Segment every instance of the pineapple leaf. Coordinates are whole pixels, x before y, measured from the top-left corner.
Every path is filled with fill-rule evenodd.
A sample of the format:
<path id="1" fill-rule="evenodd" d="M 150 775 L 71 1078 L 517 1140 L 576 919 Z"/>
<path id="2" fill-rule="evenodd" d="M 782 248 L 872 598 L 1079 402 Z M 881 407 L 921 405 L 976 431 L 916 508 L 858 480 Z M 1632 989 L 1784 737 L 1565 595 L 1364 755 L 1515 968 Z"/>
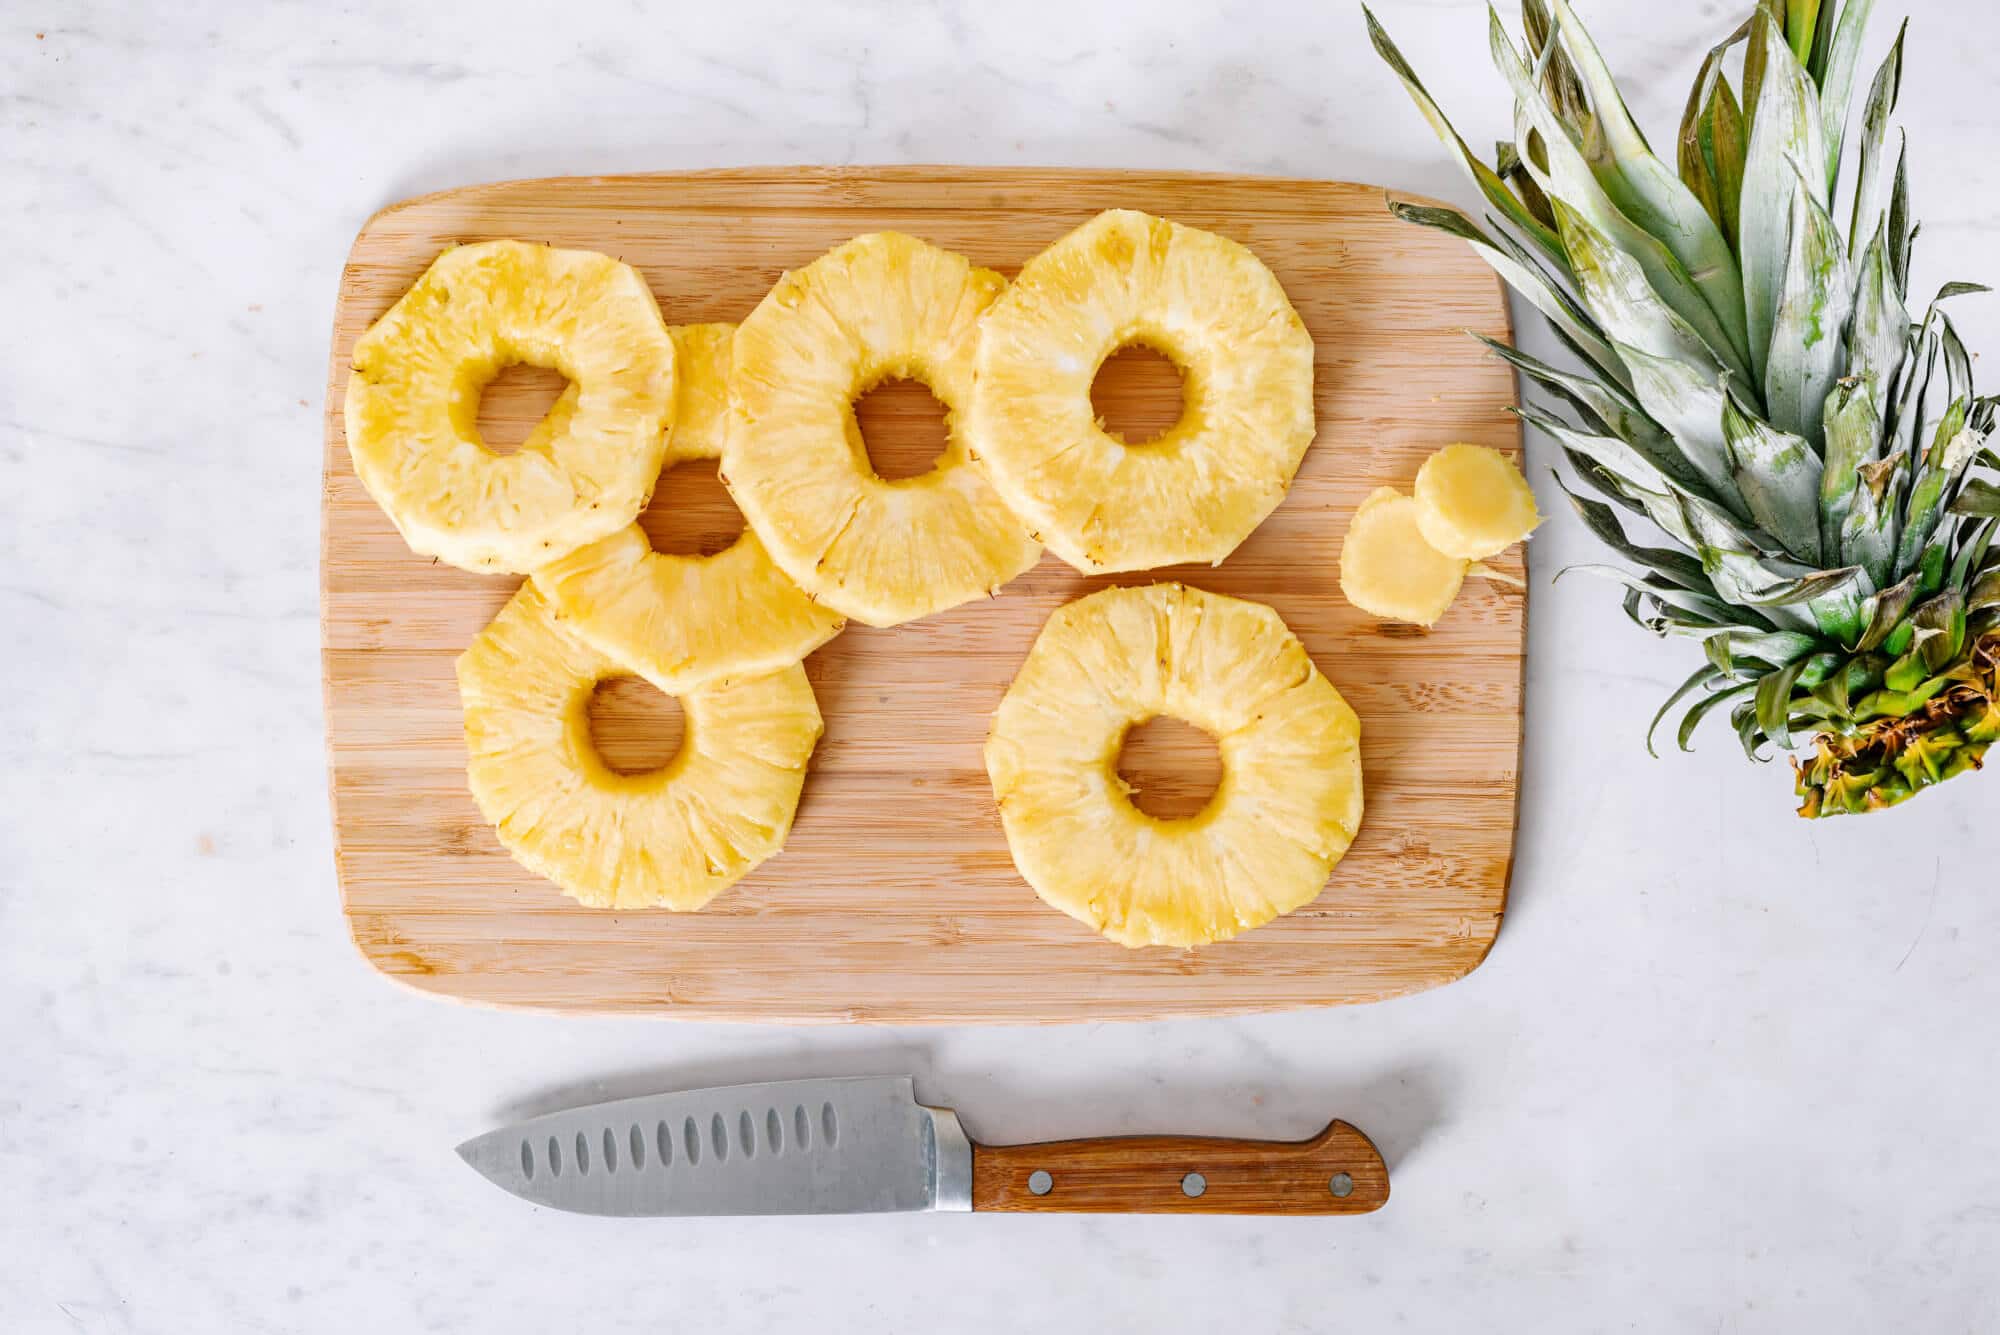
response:
<path id="1" fill-rule="evenodd" d="M 1897 475 L 1907 467 L 1907 457 L 1899 454 L 1858 468 L 1859 484 L 1852 494 L 1852 505 L 1841 525 L 1841 551 L 1844 559 L 1863 568 L 1878 588 L 1891 584 L 1894 561 L 1897 507 L 1893 499 Z"/>
<path id="2" fill-rule="evenodd" d="M 1680 146 L 1680 174 L 1721 230 L 1732 254 L 1736 248 L 1736 215 L 1742 206 L 1746 137 L 1743 109 L 1736 105 L 1736 94 L 1718 68 L 1703 76 L 1707 84 L 1696 84 L 1693 95 L 1702 98 L 1697 106 L 1690 104 L 1691 124 L 1684 124 Z M 1710 52 L 1710 60 L 1718 59 L 1719 52 Z M 1737 283 L 1742 285 L 1742 273 L 1738 269 Z M 1751 338 L 1746 325 L 1743 340 Z"/>
<path id="3" fill-rule="evenodd" d="M 1765 400 L 1771 422 L 1780 429 L 1808 439 L 1816 448 L 1822 441 L 1824 404 L 1843 368 L 1845 335 L 1853 304 L 1853 291 L 1843 248 L 1834 223 L 1800 177 L 1793 195 L 1787 260 L 1776 309 L 1765 374 Z"/>
<path id="4" fill-rule="evenodd" d="M 1848 374 L 1870 382 L 1877 401 L 1886 397 L 1901 366 L 1911 321 L 1897 286 L 1891 282 L 1884 236 L 1885 223 L 1878 226 L 1861 257 L 1853 314 L 1848 333 Z"/>
<path id="5" fill-rule="evenodd" d="M 1698 480 L 1688 486 L 1675 474 L 1687 466 L 1676 455 L 1656 456 L 1651 445 L 1639 445 L 1617 436 L 1587 433 L 1532 409 L 1516 409 L 1517 415 L 1569 450 L 1581 454 L 1610 473 L 1635 500 L 1664 499 L 1676 491 L 1705 495 L 1708 488 Z"/>
<path id="6" fill-rule="evenodd" d="M 1621 483 L 1607 470 L 1585 456 L 1565 447 L 1564 454 L 1576 475 L 1600 495 L 1629 512 L 1642 517 L 1648 517 L 1644 506 L 1628 494 Z"/>
<path id="7" fill-rule="evenodd" d="M 1678 731 L 1677 742 L 1683 752 L 1692 752 L 1692 737 L 1704 718 L 1715 709 L 1756 689 L 1755 681 L 1733 686 L 1706 697 L 1694 705 L 1683 718 Z"/>
<path id="8" fill-rule="evenodd" d="M 1907 163 L 1908 153 L 1907 135 L 1900 137 L 1898 156 L 1890 202 L 1887 215 L 1892 270 L 1898 290 L 1908 292 L 1909 268 L 1918 227 L 1910 224 L 1909 213 Z"/>
<path id="9" fill-rule="evenodd" d="M 1543 99 L 1496 15 L 1490 11 L 1489 44 L 1494 62 L 1515 92 L 1516 145 L 1526 146 L 1532 131 L 1539 131 L 1547 161 L 1539 165 L 1523 147 L 1523 160 L 1557 211 L 1559 231 L 1564 208 L 1584 218 L 1643 273 L 1644 280 L 1658 300 L 1677 313 L 1723 364 L 1743 374 L 1748 366 L 1703 292 L 1671 250 L 1619 210 Z M 1600 309 L 1600 321 L 1608 319 Z"/>
<path id="10" fill-rule="evenodd" d="M 1552 107 L 1571 132 L 1573 142 L 1581 140 L 1592 117 L 1591 107 L 1571 62 L 1559 43 L 1553 42 L 1554 24 L 1544 0 L 1522 0 L 1522 19 L 1530 56 L 1540 71 L 1541 83 Z"/>
<path id="11" fill-rule="evenodd" d="M 1834 0 L 1828 0 L 1814 24 L 1813 39 L 1809 52 L 1802 58 L 1810 75 L 1818 86 L 1825 87 L 1836 25 Z"/>
<path id="12" fill-rule="evenodd" d="M 1913 575 L 1893 586 L 1869 597 L 1862 605 L 1866 620 L 1864 632 L 1854 646 L 1855 652 L 1864 653 L 1878 649 L 1887 641 L 1891 633 L 1902 623 L 1919 596 L 1917 577 Z"/>
<path id="13" fill-rule="evenodd" d="M 1782 580 L 1733 601 L 1756 607 L 1780 607 L 1806 603 L 1834 596 L 1858 586 L 1864 572 L 1858 567 L 1848 567 L 1837 570 L 1817 571 L 1792 578 Z"/>
<path id="14" fill-rule="evenodd" d="M 1973 614 L 2000 607 L 2000 568 L 1983 573 L 1972 585 L 1967 596 L 1968 611 Z"/>
<path id="15" fill-rule="evenodd" d="M 1605 60 L 1566 0 L 1553 0 L 1560 36 L 1596 108 L 1595 133 L 1586 137 L 1586 158 L 1594 175 L 1620 211 L 1664 245 L 1685 270 L 1720 323 L 1735 355 L 1747 368 L 1748 356 L 1741 278 L 1728 242 L 1702 203 L 1650 149 L 1632 119 Z"/>
<path id="16" fill-rule="evenodd" d="M 1706 663 L 1688 678 L 1665 700 L 1651 720 L 1645 735 L 1645 743 L 1648 754 L 1655 759 L 1659 758 L 1654 742 L 1654 737 L 1660 724 L 1674 707 L 1692 692 L 1723 680 L 1723 674 L 1712 665 Z"/>
<path id="17" fill-rule="evenodd" d="M 1632 376 L 1633 391 L 1651 416 L 1670 432 L 1684 456 L 1712 493 L 1741 518 L 1750 513 L 1730 474 L 1721 426 L 1724 370 L 1713 358 L 1702 338 L 1650 288 L 1638 264 L 1559 198 L 1553 201 L 1580 288 Z"/>
<path id="18" fill-rule="evenodd" d="M 1908 26 L 1905 20 L 1890 51 L 1874 77 L 1864 108 L 1859 166 L 1848 233 L 1850 253 L 1876 233 L 1879 225 L 1886 222 L 1886 182 L 1882 179 L 1881 154 L 1891 118 L 1899 98 L 1904 44 Z"/>
<path id="19" fill-rule="evenodd" d="M 1967 636 L 1967 613 L 1964 591 L 1957 589 L 1949 589 L 1919 605 L 1910 617 L 1917 628 L 1916 651 L 1920 656 L 1928 675 L 1941 672 L 1955 660 L 1964 648 Z"/>
<path id="20" fill-rule="evenodd" d="M 1822 131 L 1828 153 L 1825 166 L 1829 199 L 1833 195 L 1838 183 L 1854 81 L 1865 31 L 1872 14 L 1874 0 L 1847 0 L 1836 21 L 1821 24 L 1821 36 L 1827 37 L 1823 58 L 1810 69 L 1819 86 L 1823 121 Z"/>
<path id="21" fill-rule="evenodd" d="M 1389 210 L 1402 221 L 1439 230 L 1464 240 L 1504 281 L 1582 348 L 1589 360 L 1614 379 L 1624 379 L 1628 374 L 1592 317 L 1536 263 L 1524 249 L 1507 249 L 1456 210 L 1391 200 Z"/>
<path id="22" fill-rule="evenodd" d="M 1813 652 L 1818 642 L 1814 636 L 1796 631 L 1749 631 L 1733 628 L 1706 640 L 1705 647 L 1711 661 L 1727 673 L 1761 675 L 1757 665 L 1767 671 L 1805 658 Z"/>
<path id="23" fill-rule="evenodd" d="M 1668 549 L 1641 547 L 1629 539 L 1610 507 L 1576 494 L 1558 477 L 1557 482 L 1587 527 L 1616 552 L 1656 573 L 1679 588 L 1706 595 L 1715 595 L 1717 591 L 1700 562 L 1685 553 Z"/>
<path id="24" fill-rule="evenodd" d="M 1753 21 L 1749 52 L 1764 65 L 1747 153 L 1739 234 L 1751 366 L 1758 385 L 1763 385 L 1784 286 L 1798 177 L 1792 165 L 1825 161 L 1817 96 L 1810 79 L 1767 15 Z M 1823 181 L 1814 201 L 1825 207 Z"/>
<path id="25" fill-rule="evenodd" d="M 1785 34 L 1788 45 L 1802 67 L 1809 65 L 1814 51 L 1820 0 L 1786 0 Z"/>
<path id="26" fill-rule="evenodd" d="M 1911 483 L 1914 457 L 1919 453 L 1919 442 L 1927 401 L 1933 399 L 1932 388 L 1941 351 L 1941 337 L 1929 326 L 1936 315 L 1934 307 L 1923 327 L 1914 334 L 1911 348 L 1906 351 L 1900 389 L 1895 408 L 1893 429 L 1883 446 L 1884 461 L 1897 460 L 1900 468 L 1887 478 L 1891 485 L 1882 493 L 1889 513 L 1899 532 L 1905 488 Z M 1938 408 L 1937 416 L 1941 418 L 1943 410 Z"/>
<path id="27" fill-rule="evenodd" d="M 1693 629 L 1704 635 L 1718 628 L 1733 628 L 1741 620 L 1736 611 L 1719 599 L 1691 590 L 1682 589 L 1658 575 L 1636 576 L 1618 567 L 1598 564 L 1582 564 L 1564 567 L 1551 582 L 1558 582 L 1571 573 L 1586 574 L 1620 584 L 1668 613 L 1662 622 L 1646 626 L 1657 633 L 1667 634 L 1668 624 Z"/>
<path id="28" fill-rule="evenodd" d="M 1603 428 L 1598 434 L 1610 434 L 1627 443 L 1681 486 L 1699 491 L 1706 486 L 1675 446 L 1671 437 L 1646 414 L 1639 402 L 1614 383 L 1563 372 L 1507 344 L 1473 332 L 1494 354 L 1568 403 L 1587 422 Z"/>
<path id="29" fill-rule="evenodd" d="M 1507 188 L 1504 182 L 1472 152 L 1450 123 L 1367 6 L 1362 7 L 1374 49 L 1399 77 L 1415 104 L 1436 133 L 1492 205 L 1541 248 L 1564 273 L 1568 272 L 1567 258 L 1554 231 L 1540 222 Z"/>
<path id="30" fill-rule="evenodd" d="M 1502 140 L 1496 143 L 1495 171 L 1510 186 L 1526 208 L 1541 224 L 1553 228 L 1553 214 L 1546 197 L 1521 163 L 1519 152 L 1511 141 Z"/>
<path id="31" fill-rule="evenodd" d="M 1841 382 L 1827 402 L 1825 412 L 1825 450 L 1819 501 L 1819 522 L 1823 559 L 1842 560 L 1841 536 L 1844 523 L 1853 506 L 1861 466 L 1873 461 L 1879 442 L 1882 422 L 1871 379 L 1863 378 Z"/>
<path id="32" fill-rule="evenodd" d="M 1982 479 L 1971 479 L 1960 491 L 1950 506 L 1951 514 L 1989 519 L 2000 518 L 2000 487 Z"/>
<path id="33" fill-rule="evenodd" d="M 1777 627 L 1798 632 L 1818 632 L 1817 618 L 1797 605 L 1823 592 L 1795 582 L 1817 572 L 1784 558 L 1739 526 L 1733 518 L 1719 508 L 1689 495 L 1676 495 L 1678 515 L 1665 522 L 1656 513 L 1655 520 L 1695 551 L 1721 598 L 1739 607 L 1756 608 Z"/>
<path id="34" fill-rule="evenodd" d="M 1897 548 L 1897 573 L 1906 574 L 1920 566 L 1931 539 L 1946 516 L 1946 496 L 1976 451 L 1977 440 L 1963 429 L 1971 401 L 1962 397 L 1953 401 L 1935 430 L 1934 441 L 1911 492 Z"/>
<path id="35" fill-rule="evenodd" d="M 1947 587 L 1966 588 L 1972 581 L 1972 572 L 1980 566 L 1991 550 L 1996 530 L 2000 528 L 2000 519 L 1989 517 L 1967 527 L 1947 580 Z"/>
<path id="36" fill-rule="evenodd" d="M 1792 742 L 1789 728 L 1791 697 L 1808 660 L 1802 657 L 1759 679 L 1755 698 L 1757 727 L 1781 748 L 1790 749 Z"/>
<path id="37" fill-rule="evenodd" d="M 1814 566 L 1822 560 L 1819 514 L 1822 463 L 1805 438 L 1762 421 L 1731 392 L 1722 401 L 1722 426 L 1733 476 L 1755 522 L 1777 539 L 1791 556 Z"/>

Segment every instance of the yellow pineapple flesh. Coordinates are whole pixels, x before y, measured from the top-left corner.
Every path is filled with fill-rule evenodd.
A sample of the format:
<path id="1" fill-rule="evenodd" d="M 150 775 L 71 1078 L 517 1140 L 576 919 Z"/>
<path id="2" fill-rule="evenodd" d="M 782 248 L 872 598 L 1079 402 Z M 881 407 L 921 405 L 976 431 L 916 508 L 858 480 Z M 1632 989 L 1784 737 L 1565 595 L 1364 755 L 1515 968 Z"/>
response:
<path id="1" fill-rule="evenodd" d="M 1429 545 L 1446 556 L 1471 561 L 1487 560 L 1528 537 L 1541 521 L 1532 492 L 1523 474 L 1507 456 L 1487 447 L 1461 443 L 1446 446 L 1428 457 L 1416 476 L 1413 496 L 1418 526 Z"/>
<path id="2" fill-rule="evenodd" d="M 983 321 L 968 432 L 976 450 L 1006 501 L 1059 557 L 1086 574 L 1225 559 L 1281 501 L 1314 434 L 1313 342 L 1276 278 L 1250 250 L 1225 238 L 1128 209 L 1102 213 L 1030 260 Z M 1174 360 L 1183 373 L 1181 421 L 1155 440 L 1129 446 L 1097 420 L 1089 393 L 1100 368 L 1121 346 L 1146 345 Z"/>
<path id="3" fill-rule="evenodd" d="M 346 439 L 357 475 L 414 550 L 468 570 L 525 572 L 629 525 L 645 506 L 658 472 L 675 403 L 675 351 L 648 285 L 634 269 L 606 255 L 514 241 L 494 241 L 449 249 L 355 344 L 345 400 Z M 530 445 L 503 456 L 488 450 L 475 425 L 482 388 L 505 366 L 522 362 L 557 370 L 576 387 L 561 430 L 541 433 Z"/>
<path id="4" fill-rule="evenodd" d="M 721 677 L 768 672 L 797 661 L 839 632 L 845 619 L 814 601 L 774 564 L 757 535 L 747 528 L 727 549 L 708 557 L 657 552 L 636 522 L 535 571 L 532 579 L 549 599 L 560 626 L 669 695 Z M 679 373 L 678 401 L 665 464 L 721 457 L 727 421 L 727 382 L 733 325 L 707 324 L 672 329 Z M 570 392 L 538 430 L 559 430 L 575 399 Z"/>
<path id="5" fill-rule="evenodd" d="M 1015 864 L 1040 898 L 1124 946 L 1194 946 L 1234 936 L 1311 902 L 1354 837 L 1364 811 L 1358 719 L 1275 612 L 1266 606 L 1172 584 L 1106 590 L 1070 603 L 1050 617 L 1000 706 L 985 749 L 986 765 Z M 1201 812 L 1185 819 L 1161 820 L 1138 810 L 1116 765 L 1128 729 L 1162 714 L 1202 727 L 1216 739 L 1224 773 L 1215 794 Z"/>
<path id="6" fill-rule="evenodd" d="M 1418 522 L 1416 501 L 1392 488 L 1382 487 L 1371 493 L 1357 510 L 1342 541 L 1339 560 L 1341 591 L 1353 605 L 1375 616 L 1426 626 L 1434 625 L 1456 598 L 1468 570 L 1468 560 L 1444 555 L 1428 544 Z"/>
<path id="7" fill-rule="evenodd" d="M 891 626 L 990 595 L 1036 562 L 1041 548 L 1001 499 L 967 449 L 958 420 L 972 394 L 973 356 L 980 317 L 1004 287 L 1004 279 L 956 255 L 899 233 L 875 233 L 854 238 L 795 273 L 786 273 L 735 333 L 730 376 L 730 417 L 722 472 L 734 499 L 778 566 L 821 604 L 871 626 Z M 877 383 L 902 376 L 921 380 L 947 408 L 948 445 L 932 471 L 892 482 L 873 472 L 852 404 Z"/>
<path id="8" fill-rule="evenodd" d="M 786 840 L 822 722 L 810 685 L 801 666 L 711 684 L 677 696 L 686 722 L 681 750 L 665 767 L 641 774 L 621 774 L 607 766 L 591 740 L 588 709 L 598 683 L 626 674 L 624 668 L 557 628 L 544 595 L 530 581 L 457 660 L 471 792 L 513 857 L 590 907 L 698 909 L 776 852 Z"/>

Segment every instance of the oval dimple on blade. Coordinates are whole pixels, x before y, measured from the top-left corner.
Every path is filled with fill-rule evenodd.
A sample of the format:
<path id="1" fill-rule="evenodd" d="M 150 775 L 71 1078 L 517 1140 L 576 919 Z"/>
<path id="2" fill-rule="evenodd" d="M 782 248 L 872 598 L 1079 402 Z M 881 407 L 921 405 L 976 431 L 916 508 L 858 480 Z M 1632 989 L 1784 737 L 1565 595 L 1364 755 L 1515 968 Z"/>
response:
<path id="1" fill-rule="evenodd" d="M 926 1209 L 935 1202 L 938 1149 L 929 1111 L 916 1105 L 912 1081 L 900 1077 L 800 1081 L 654 1096 L 556 1113 L 477 1138 L 460 1147 L 461 1156 L 496 1184 L 526 1199 L 555 1208 L 613 1216 L 870 1212 Z"/>

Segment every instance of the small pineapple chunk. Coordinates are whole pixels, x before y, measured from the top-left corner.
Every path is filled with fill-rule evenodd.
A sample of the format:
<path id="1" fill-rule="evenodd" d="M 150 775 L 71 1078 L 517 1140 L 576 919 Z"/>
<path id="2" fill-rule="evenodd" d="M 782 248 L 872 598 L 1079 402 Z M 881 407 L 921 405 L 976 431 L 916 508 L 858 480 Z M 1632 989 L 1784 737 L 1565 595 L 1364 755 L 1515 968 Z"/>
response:
<path id="1" fill-rule="evenodd" d="M 1527 537 L 1541 522 L 1532 491 L 1518 468 L 1505 456 L 1490 448 L 1467 444 L 1451 444 L 1431 455 L 1419 469 L 1414 488 L 1416 521 L 1429 545 L 1447 556 L 1470 561 L 1486 560 Z"/>
<path id="2" fill-rule="evenodd" d="M 1373 615 L 1428 626 L 1433 625 L 1458 595 L 1469 561 L 1444 555 L 1429 544 L 1418 524 L 1418 502 L 1392 488 L 1382 487 L 1370 494 L 1356 513 L 1343 540 L 1340 556 L 1342 592 L 1352 604 Z"/>

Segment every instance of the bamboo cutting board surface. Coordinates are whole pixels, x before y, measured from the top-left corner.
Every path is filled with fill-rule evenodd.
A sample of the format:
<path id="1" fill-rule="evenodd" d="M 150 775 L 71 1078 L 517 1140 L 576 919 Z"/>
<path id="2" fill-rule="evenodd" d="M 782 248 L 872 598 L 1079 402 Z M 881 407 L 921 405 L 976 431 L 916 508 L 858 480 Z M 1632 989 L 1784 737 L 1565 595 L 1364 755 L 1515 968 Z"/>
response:
<path id="1" fill-rule="evenodd" d="M 1464 246 L 1391 219 L 1380 188 L 1293 180 L 1121 172 L 925 168 L 779 169 L 514 182 L 452 191 L 397 205 L 369 221 L 352 248 L 337 303 L 326 413 L 322 580 L 323 658 L 339 885 L 355 942 L 378 969 L 425 991 L 496 1004 L 738 1020 L 918 1022 L 1074 1021 L 1253 1011 L 1372 1000 L 1448 983 L 1479 964 L 1499 931 L 1512 858 L 1521 726 L 1525 593 L 1475 580 L 1434 631 L 1380 623 L 1338 595 L 1337 547 L 1353 509 L 1378 484 L 1407 488 L 1429 450 L 1457 439 L 1519 450 L 1512 375 L 1463 331 L 1506 336 L 1509 319 L 1497 280 Z M 1100 209 L 1137 207 L 1246 243 L 1275 271 L 1315 339 L 1318 436 L 1285 503 L 1224 565 L 1085 579 L 1050 556 L 994 599 L 889 631 L 852 626 L 806 662 L 826 723 L 787 849 L 697 914 L 587 911 L 511 861 L 467 794 L 454 660 L 520 581 L 466 574 L 411 554 L 351 472 L 341 409 L 351 346 L 447 244 L 510 236 L 615 253 L 645 273 L 670 324 L 742 319 L 784 271 L 865 230 L 902 229 L 1012 276 L 1027 258 Z M 980 757 L 990 716 L 1046 617 L 1060 604 L 1102 586 L 1168 578 L 1273 605 L 1362 718 L 1367 811 L 1361 834 L 1315 903 L 1262 929 L 1197 951 L 1122 949 L 1040 902 L 1013 868 Z M 713 551 L 738 519 L 688 466 L 669 471 L 644 522 L 659 542 Z M 1149 729 L 1136 768 L 1151 800 L 1183 803 L 1214 774 L 1202 747 Z M 1172 420 L 1173 385 L 1121 356 L 1100 380 L 1098 402 L 1115 426 Z M 884 459 L 934 446 L 936 429 L 904 394 L 861 413 L 871 450 Z M 521 434 L 550 394 L 511 382 L 488 393 L 481 421 Z M 1519 576 L 1518 551 L 1498 565 Z"/>

